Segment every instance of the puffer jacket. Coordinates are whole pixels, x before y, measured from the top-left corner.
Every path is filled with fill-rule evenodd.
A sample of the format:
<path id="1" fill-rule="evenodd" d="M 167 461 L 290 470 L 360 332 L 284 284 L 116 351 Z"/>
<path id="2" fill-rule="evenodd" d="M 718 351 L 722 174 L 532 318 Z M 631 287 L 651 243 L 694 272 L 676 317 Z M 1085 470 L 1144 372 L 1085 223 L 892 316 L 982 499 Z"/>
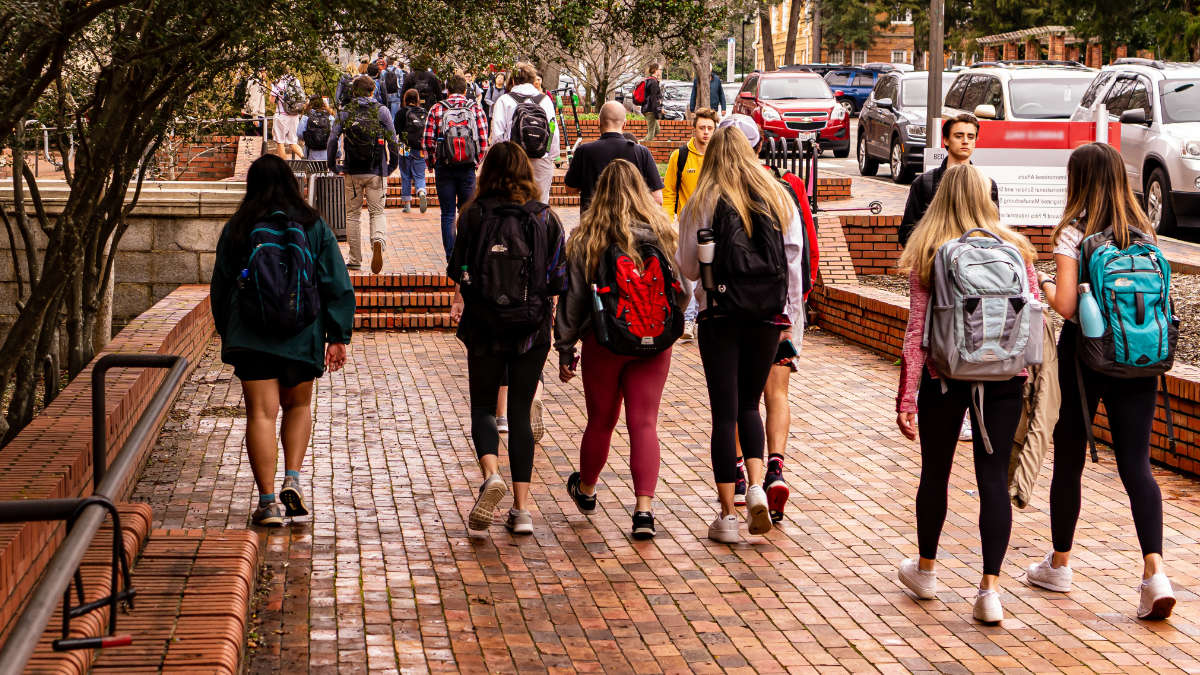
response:
<path id="1" fill-rule="evenodd" d="M 1029 375 L 1024 383 L 1022 413 L 1014 438 L 1009 470 L 1009 492 L 1013 505 L 1023 509 L 1029 504 L 1051 442 L 1053 430 L 1058 420 L 1061 400 L 1060 385 L 1058 381 L 1058 363 L 1056 350 L 1052 347 L 1043 350 L 1043 363 L 1036 366 L 1029 366 Z M 1055 345 L 1054 333 L 1049 323 L 1044 321 L 1044 345 Z"/>

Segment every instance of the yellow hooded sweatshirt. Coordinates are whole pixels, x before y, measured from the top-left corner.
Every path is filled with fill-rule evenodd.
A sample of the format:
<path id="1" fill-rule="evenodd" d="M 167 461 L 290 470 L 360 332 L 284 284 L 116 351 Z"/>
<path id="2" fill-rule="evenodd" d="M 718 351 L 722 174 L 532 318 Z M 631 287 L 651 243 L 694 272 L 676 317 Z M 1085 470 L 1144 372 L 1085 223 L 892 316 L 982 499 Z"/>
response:
<path id="1" fill-rule="evenodd" d="M 678 217 L 697 184 L 700 170 L 705 156 L 696 150 L 694 139 L 689 139 L 687 144 L 688 154 L 680 177 L 678 171 L 679 149 L 674 150 L 670 156 L 664 180 L 663 199 L 663 207 L 667 214 L 673 218 Z"/>

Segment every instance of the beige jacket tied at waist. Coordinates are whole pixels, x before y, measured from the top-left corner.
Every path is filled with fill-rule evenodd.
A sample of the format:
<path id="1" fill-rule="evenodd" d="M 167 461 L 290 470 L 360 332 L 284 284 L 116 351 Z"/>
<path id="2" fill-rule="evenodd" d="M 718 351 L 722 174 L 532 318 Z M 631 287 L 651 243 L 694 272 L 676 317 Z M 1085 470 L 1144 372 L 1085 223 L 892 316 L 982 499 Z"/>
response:
<path id="1" fill-rule="evenodd" d="M 1059 415 L 1061 396 L 1058 374 L 1058 363 L 1054 332 L 1049 323 L 1043 320 L 1044 338 L 1043 361 L 1041 365 L 1028 367 L 1030 374 L 1024 385 L 1022 415 L 1014 437 L 1009 470 L 1009 491 L 1012 502 L 1019 508 L 1025 508 L 1029 503 L 1052 438 L 1052 434 Z"/>

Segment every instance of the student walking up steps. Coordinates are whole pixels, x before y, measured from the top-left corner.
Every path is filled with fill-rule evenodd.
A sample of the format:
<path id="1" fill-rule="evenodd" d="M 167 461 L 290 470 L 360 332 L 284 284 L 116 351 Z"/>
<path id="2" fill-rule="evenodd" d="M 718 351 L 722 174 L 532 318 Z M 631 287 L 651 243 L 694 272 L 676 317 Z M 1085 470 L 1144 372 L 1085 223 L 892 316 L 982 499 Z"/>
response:
<path id="1" fill-rule="evenodd" d="M 567 292 L 557 308 L 555 334 L 562 382 L 572 380 L 576 372 L 575 344 L 582 339 L 582 375 L 588 418 L 580 449 L 580 470 L 570 475 L 566 489 L 582 513 L 591 514 L 597 506 L 596 483 L 608 457 L 612 433 L 625 403 L 636 504 L 633 515 L 632 536 L 641 540 L 655 536 L 655 529 L 651 506 L 660 464 L 657 415 L 671 360 L 671 346 L 683 331 L 683 310 L 688 296 L 674 264 L 678 239 L 671 221 L 653 198 L 636 165 L 620 158 L 610 163 L 599 176 L 594 197 L 567 243 L 569 278 Z"/>
<path id="2" fill-rule="evenodd" d="M 974 608 L 974 618 L 989 624 L 1003 619 L 998 580 L 1010 536 L 1012 519 L 1007 477 L 1013 437 L 1020 418 L 1026 363 L 1040 363 L 1042 327 L 1032 262 L 1037 253 L 1023 236 L 999 224 L 998 210 L 989 197 L 987 179 L 970 164 L 948 168 L 930 208 L 915 229 L 898 265 L 909 270 L 910 312 L 904 342 L 900 383 L 897 398 L 897 424 L 904 437 L 921 440 L 921 475 L 915 502 L 919 560 L 905 560 L 899 567 L 899 580 L 920 599 L 933 599 L 937 590 L 935 560 L 947 509 L 949 480 L 963 414 L 971 409 L 975 472 L 980 504 L 979 524 L 984 570 Z"/>
<path id="3" fill-rule="evenodd" d="M 1054 433 L 1054 462 L 1050 493 L 1050 509 L 1053 551 L 1028 568 L 1027 581 L 1036 586 L 1058 592 L 1069 592 L 1073 575 L 1069 563 L 1081 507 L 1081 488 L 1089 431 L 1100 399 L 1106 406 L 1112 434 L 1112 447 L 1120 477 L 1127 492 L 1144 563 L 1137 616 L 1142 619 L 1166 619 L 1171 613 L 1176 601 L 1163 564 L 1163 522 L 1161 493 L 1149 464 L 1149 443 L 1156 404 L 1157 376 L 1171 367 L 1177 325 L 1168 295 L 1170 267 L 1154 245 L 1155 235 L 1133 194 L 1119 153 L 1106 143 L 1091 143 L 1074 150 L 1068 162 L 1067 206 L 1053 235 L 1056 277 L 1043 274 L 1040 283 L 1050 303 L 1065 319 L 1057 349 L 1061 407 Z M 1123 333 L 1123 349 L 1115 348 L 1113 338 Z M 1100 298 L 1112 298 L 1102 312 L 1096 302 Z M 1122 269 L 1153 272 L 1146 274 L 1121 273 Z M 1121 293 L 1120 288 L 1136 288 L 1136 293 Z"/>
<path id="4" fill-rule="evenodd" d="M 763 484 L 765 439 L 759 404 L 780 341 L 788 335 L 786 316 L 800 316 L 803 309 L 801 273 L 804 225 L 794 204 L 780 184 L 762 169 L 745 133 L 735 125 L 716 130 L 706 152 L 698 183 L 680 217 L 680 241 L 677 259 L 686 278 L 701 281 L 698 338 L 712 412 L 711 457 L 721 512 L 709 528 L 709 538 L 726 544 L 739 542 L 734 496 L 737 467 L 735 435 L 740 438 L 750 485 L 746 497 L 749 534 L 762 535 L 772 528 Z"/>
<path id="5" fill-rule="evenodd" d="M 466 345 L 471 415 L 471 432 L 484 480 L 467 526 L 473 530 L 487 530 L 493 519 L 495 508 L 508 489 L 499 473 L 496 403 L 500 385 L 507 371 L 508 385 L 509 459 L 515 497 L 505 525 L 514 534 L 531 534 L 534 528 L 528 507 L 534 443 L 529 411 L 551 343 L 552 298 L 565 291 L 564 233 L 554 211 L 536 199 L 540 193 L 524 151 L 516 143 L 504 142 L 493 147 L 485 156 L 474 197 L 463 208 L 457 224 L 457 235 L 446 273 L 458 284 L 450 315 L 458 322 L 457 337 Z"/>

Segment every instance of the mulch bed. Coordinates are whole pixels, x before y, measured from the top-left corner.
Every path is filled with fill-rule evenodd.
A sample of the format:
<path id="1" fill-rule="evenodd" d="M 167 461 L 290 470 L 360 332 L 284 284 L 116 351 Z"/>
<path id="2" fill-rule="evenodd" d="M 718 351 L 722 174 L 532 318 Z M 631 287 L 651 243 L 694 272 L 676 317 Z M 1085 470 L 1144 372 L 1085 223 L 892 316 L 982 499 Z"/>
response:
<path id="1" fill-rule="evenodd" d="M 1172 296 L 1177 314 L 1182 322 L 1176 354 L 1176 363 L 1184 363 L 1192 365 L 1200 365 L 1200 275 L 1188 274 L 1174 274 L 1171 278 Z M 890 291 L 907 297 L 909 292 L 907 277 L 898 275 L 859 275 L 860 284 Z M 1037 262 L 1036 267 L 1042 271 L 1053 272 L 1053 262 Z M 1056 331 L 1063 319 L 1051 310 L 1050 316 L 1053 318 Z"/>

